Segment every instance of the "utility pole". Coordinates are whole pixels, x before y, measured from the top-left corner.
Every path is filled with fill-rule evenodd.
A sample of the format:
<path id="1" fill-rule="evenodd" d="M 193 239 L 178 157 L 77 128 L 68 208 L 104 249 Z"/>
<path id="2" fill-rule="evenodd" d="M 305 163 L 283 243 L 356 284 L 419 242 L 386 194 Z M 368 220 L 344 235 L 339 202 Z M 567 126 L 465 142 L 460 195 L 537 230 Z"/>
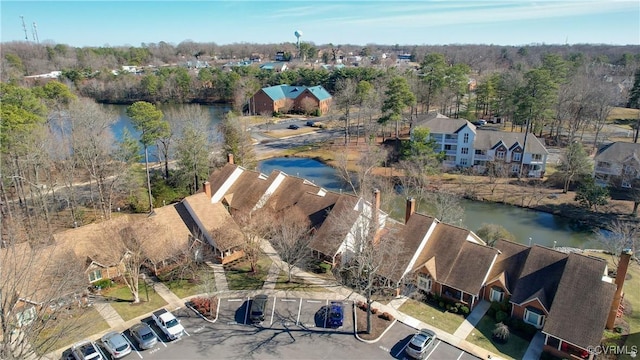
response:
<path id="1" fill-rule="evenodd" d="M 25 41 L 29 42 L 26 26 L 24 19 L 24 16 L 21 15 L 20 17 L 22 21 L 22 25 L 25 36 Z"/>
<path id="2" fill-rule="evenodd" d="M 37 27 L 36 22 L 33 22 L 32 27 L 33 34 L 34 40 L 37 44 L 39 44 L 39 40 L 37 31 Z"/>

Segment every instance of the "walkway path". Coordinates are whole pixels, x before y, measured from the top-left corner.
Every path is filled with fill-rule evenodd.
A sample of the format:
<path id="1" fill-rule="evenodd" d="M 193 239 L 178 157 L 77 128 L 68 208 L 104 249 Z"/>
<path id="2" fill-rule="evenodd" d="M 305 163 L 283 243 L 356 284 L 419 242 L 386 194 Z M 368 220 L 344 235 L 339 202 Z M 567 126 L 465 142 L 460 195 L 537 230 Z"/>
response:
<path id="1" fill-rule="evenodd" d="M 225 274 L 223 265 L 214 263 L 210 261 L 206 261 L 205 264 L 212 268 L 214 272 L 214 279 L 216 286 L 217 292 L 225 292 L 229 291 L 229 289 Z"/>
<path id="2" fill-rule="evenodd" d="M 530 343 L 523 357 L 523 360 L 538 360 L 541 356 L 544 345 L 545 336 L 539 330 Z"/>
<path id="3" fill-rule="evenodd" d="M 491 304 L 483 299 L 481 302 L 477 304 L 473 310 L 456 330 L 453 335 L 459 338 L 464 339 L 469 335 L 488 310 Z"/>
<path id="4" fill-rule="evenodd" d="M 94 302 L 93 306 L 100 314 L 111 328 L 115 328 L 120 326 L 125 322 L 122 318 L 109 303 L 105 302 Z"/>

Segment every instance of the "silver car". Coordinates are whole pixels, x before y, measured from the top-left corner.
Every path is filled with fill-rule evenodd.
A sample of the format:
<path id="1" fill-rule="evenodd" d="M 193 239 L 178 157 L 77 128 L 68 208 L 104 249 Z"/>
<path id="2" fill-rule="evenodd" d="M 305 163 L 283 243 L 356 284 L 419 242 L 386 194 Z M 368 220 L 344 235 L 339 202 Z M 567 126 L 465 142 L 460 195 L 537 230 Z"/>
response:
<path id="1" fill-rule="evenodd" d="M 133 338 L 137 341 L 138 345 L 141 349 L 149 349 L 154 347 L 157 343 L 157 338 L 155 334 L 151 329 L 149 325 L 145 323 L 139 323 L 130 328 L 130 333 Z"/>
<path id="2" fill-rule="evenodd" d="M 125 337 L 121 334 L 112 330 L 103 336 L 102 335 L 101 341 L 107 351 L 111 354 L 114 359 L 118 359 L 123 357 L 131 353 L 131 347 Z"/>
<path id="3" fill-rule="evenodd" d="M 436 339 L 436 335 L 433 331 L 426 329 L 421 329 L 420 332 L 416 333 L 411 339 L 409 343 L 405 349 L 407 355 L 415 359 L 424 359 L 427 352 L 427 350 L 431 348 Z"/>
<path id="4" fill-rule="evenodd" d="M 71 353 L 76 360 L 104 360 L 96 345 L 92 341 L 86 340 L 81 341 L 75 344 L 71 347 Z"/>

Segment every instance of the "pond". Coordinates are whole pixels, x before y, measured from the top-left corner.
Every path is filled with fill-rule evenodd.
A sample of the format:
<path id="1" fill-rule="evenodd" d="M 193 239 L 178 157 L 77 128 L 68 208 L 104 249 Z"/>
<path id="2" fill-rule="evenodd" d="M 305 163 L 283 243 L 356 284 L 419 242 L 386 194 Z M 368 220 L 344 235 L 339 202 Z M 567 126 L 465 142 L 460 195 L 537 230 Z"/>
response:
<path id="1" fill-rule="evenodd" d="M 515 235 L 517 241 L 523 244 L 538 244 L 551 247 L 556 246 L 561 246 L 583 248 L 599 248 L 598 243 L 594 239 L 593 231 L 575 220 L 547 213 L 508 205 L 467 200 L 462 200 L 461 204 L 465 211 L 464 219 L 462 219 L 462 226 L 473 231 L 477 230 L 485 223 L 491 223 L 501 225 L 511 233 Z M 298 176 L 307 179 L 328 190 L 339 192 L 348 191 L 348 187 L 338 177 L 335 169 L 317 160 L 304 158 L 285 157 L 268 159 L 260 162 L 257 169 L 268 175 L 274 169 L 280 170 L 290 175 Z M 390 212 L 397 217 L 403 217 L 405 204 L 404 200 L 400 199 Z M 424 204 L 417 203 L 417 212 L 428 207 Z"/>

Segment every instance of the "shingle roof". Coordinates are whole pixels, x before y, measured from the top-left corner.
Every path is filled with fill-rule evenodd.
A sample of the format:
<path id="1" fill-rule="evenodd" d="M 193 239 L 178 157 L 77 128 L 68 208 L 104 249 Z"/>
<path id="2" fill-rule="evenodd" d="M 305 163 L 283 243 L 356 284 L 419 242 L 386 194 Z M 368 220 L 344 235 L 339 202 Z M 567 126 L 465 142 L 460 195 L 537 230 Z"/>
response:
<path id="1" fill-rule="evenodd" d="M 425 126 L 426 123 L 432 120 L 437 118 L 444 119 L 449 119 L 448 117 L 436 111 L 432 111 L 425 114 L 421 114 L 417 115 L 416 120 L 414 120 L 414 125 L 417 126 L 421 126 L 419 127 Z"/>
<path id="2" fill-rule="evenodd" d="M 244 170 L 237 180 L 233 184 L 225 194 L 224 199 L 225 197 L 231 209 L 243 212 L 251 211 L 258 203 L 263 195 L 266 191 L 271 183 L 275 180 L 278 172 L 274 171 L 271 175 L 267 177 L 259 172 L 248 170 Z"/>
<path id="3" fill-rule="evenodd" d="M 192 209 L 195 214 L 188 214 L 195 217 L 192 221 L 203 226 L 198 229 L 203 233 L 211 237 L 213 232 L 219 229 L 225 229 L 225 236 L 212 239 L 216 248 L 223 251 L 229 250 L 241 246 L 244 242 L 243 237 L 238 226 L 232 218 L 222 203 L 212 203 L 204 193 L 200 193 L 186 197 L 183 201 L 187 207 Z"/>
<path id="4" fill-rule="evenodd" d="M 147 218 L 139 220 L 141 222 L 146 222 L 147 226 L 134 226 L 134 232 L 148 231 L 149 228 L 153 229 L 153 237 L 141 244 L 145 254 L 152 262 L 157 263 L 183 253 L 188 249 L 191 232 L 187 225 L 182 219 L 178 211 L 177 204 L 173 204 L 154 209 L 154 213 Z"/>
<path id="5" fill-rule="evenodd" d="M 553 302 L 557 292 L 558 284 L 565 269 L 567 258 L 567 254 L 535 244 L 530 250 L 521 271 L 512 294 L 510 301 L 516 304 L 521 304 L 534 299 L 537 297 L 545 308 L 549 310 Z"/>
<path id="6" fill-rule="evenodd" d="M 596 155 L 595 159 L 598 161 L 604 161 L 612 163 L 622 163 L 630 157 L 634 157 L 640 161 L 640 144 L 636 143 L 614 142 L 600 149 Z"/>
<path id="7" fill-rule="evenodd" d="M 563 274 L 558 285 L 558 290 L 548 317 L 543 328 L 544 332 L 584 348 L 599 345 L 603 335 L 603 331 L 610 309 L 615 290 L 615 285 L 601 280 L 607 264 L 602 260 L 573 253 L 568 256 Z"/>
<path id="8" fill-rule="evenodd" d="M 354 196 L 346 194 L 340 194 L 336 202 L 327 218 L 316 232 L 314 238 L 310 244 L 310 248 L 328 256 L 332 256 L 336 254 L 346 236 L 350 230 L 346 224 L 353 224 L 359 215 L 355 208 L 358 198 Z"/>
<path id="9" fill-rule="evenodd" d="M 394 254 L 393 265 L 381 271 L 380 275 L 394 281 L 399 281 L 410 264 L 411 260 L 419 249 L 422 242 L 433 222 L 436 221 L 433 217 L 417 213 L 412 214 L 407 223 L 403 225 L 399 225 L 392 221 L 389 225 L 398 231 L 390 231 L 389 234 L 394 237 L 396 242 L 402 245 L 402 249 L 395 249 L 398 254 Z"/>
<path id="10" fill-rule="evenodd" d="M 219 168 L 212 172 L 208 179 L 210 183 L 212 194 L 215 194 L 217 191 L 231 175 L 237 167 L 237 165 L 227 163 L 223 167 Z"/>
<path id="11" fill-rule="evenodd" d="M 465 127 L 469 127 L 472 131 L 476 132 L 476 127 L 471 123 L 465 119 L 453 119 L 445 117 L 440 117 L 436 116 L 442 114 L 438 114 L 433 118 L 424 122 L 420 122 L 420 126 L 427 127 L 432 134 L 450 134 L 457 133 Z"/>
<path id="12" fill-rule="evenodd" d="M 417 270 L 431 260 L 435 258 L 436 274 L 432 274 L 436 281 L 471 294 L 478 294 L 494 259 L 499 252 L 495 249 L 484 245 L 471 242 L 466 240 L 470 233 L 468 230 L 443 223 L 438 223 L 431 235 L 424 250 L 418 257 L 413 270 Z"/>
<path id="13" fill-rule="evenodd" d="M 485 149 L 487 150 L 492 148 L 502 140 L 507 148 L 512 148 L 517 141 L 521 147 L 524 143 L 524 133 L 517 133 L 486 130 L 478 130 L 474 142 L 474 149 L 478 149 L 480 150 Z M 527 145 L 525 151 L 526 153 L 543 154 L 548 154 L 548 152 L 544 146 L 536 136 L 530 133 L 527 137 Z"/>
<path id="14" fill-rule="evenodd" d="M 497 240 L 494 245 L 494 248 L 498 249 L 500 253 L 494 265 L 491 270 L 488 280 L 490 282 L 501 276 L 504 276 L 505 285 L 510 294 L 513 292 L 516 283 L 530 249 L 528 246 L 505 240 Z"/>

